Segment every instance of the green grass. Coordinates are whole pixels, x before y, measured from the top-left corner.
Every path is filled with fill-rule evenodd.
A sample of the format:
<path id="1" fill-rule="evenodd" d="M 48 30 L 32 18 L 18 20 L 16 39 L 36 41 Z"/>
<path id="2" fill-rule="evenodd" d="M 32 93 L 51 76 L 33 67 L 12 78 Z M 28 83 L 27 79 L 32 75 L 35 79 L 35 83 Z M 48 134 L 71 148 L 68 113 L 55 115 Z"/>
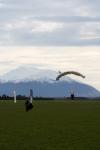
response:
<path id="1" fill-rule="evenodd" d="M 24 103 L 24 101 L 20 101 L 15 104 L 11 101 L 0 101 L 0 150 L 100 150 L 100 101 L 45 101 L 35 101 L 34 103 L 34 107 L 31 111 L 27 112 L 25 112 Z"/>

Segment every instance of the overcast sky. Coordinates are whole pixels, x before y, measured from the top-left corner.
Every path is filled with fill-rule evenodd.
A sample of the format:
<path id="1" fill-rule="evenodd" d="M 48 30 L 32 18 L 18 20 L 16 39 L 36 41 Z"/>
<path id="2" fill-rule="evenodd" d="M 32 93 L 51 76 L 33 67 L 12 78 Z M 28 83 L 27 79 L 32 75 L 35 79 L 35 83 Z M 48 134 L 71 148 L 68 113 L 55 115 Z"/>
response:
<path id="1" fill-rule="evenodd" d="M 60 69 L 63 70 L 72 69 L 80 71 L 87 75 L 86 82 L 94 86 L 100 90 L 100 84 L 99 80 L 100 72 L 100 0 L 40 0 L 0 0 L 0 74 L 4 73 L 22 65 L 31 64 L 45 68 L 50 68 L 54 70 Z"/>

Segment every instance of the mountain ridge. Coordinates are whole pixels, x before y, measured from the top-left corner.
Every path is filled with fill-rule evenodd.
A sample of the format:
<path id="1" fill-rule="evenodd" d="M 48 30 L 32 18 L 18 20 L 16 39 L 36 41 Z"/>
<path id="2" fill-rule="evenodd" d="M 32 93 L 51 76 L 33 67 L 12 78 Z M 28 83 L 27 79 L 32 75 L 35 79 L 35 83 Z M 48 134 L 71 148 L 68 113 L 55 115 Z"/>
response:
<path id="1" fill-rule="evenodd" d="M 29 95 L 29 89 L 32 88 L 35 96 L 48 97 L 66 97 L 70 96 L 70 92 L 73 91 L 74 91 L 75 95 L 79 97 L 99 97 L 100 95 L 100 91 L 89 85 L 84 83 L 82 83 L 73 79 L 68 76 L 63 78 L 59 81 L 56 81 L 56 76 L 59 74 L 55 71 L 43 69 L 28 66 L 26 67 L 21 67 L 11 71 L 0 77 L 0 92 L 1 96 L 3 94 L 12 95 L 14 89 L 18 95 Z"/>

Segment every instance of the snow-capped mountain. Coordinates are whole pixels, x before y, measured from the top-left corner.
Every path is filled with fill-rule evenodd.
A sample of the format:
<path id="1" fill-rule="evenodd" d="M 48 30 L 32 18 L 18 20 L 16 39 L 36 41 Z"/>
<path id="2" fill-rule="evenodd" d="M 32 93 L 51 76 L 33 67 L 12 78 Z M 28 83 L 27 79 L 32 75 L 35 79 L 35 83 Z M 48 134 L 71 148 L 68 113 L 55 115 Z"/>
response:
<path id="1" fill-rule="evenodd" d="M 19 68 L 13 70 L 1 76 L 0 75 L 0 80 L 3 82 L 7 82 L 12 81 L 10 82 L 14 81 L 13 82 L 30 81 L 37 81 L 35 80 L 40 81 L 46 81 L 55 80 L 57 75 L 57 72 L 55 71 L 43 69 L 33 67 L 29 65 L 30 66 L 23 67 L 23 66 Z"/>
<path id="2" fill-rule="evenodd" d="M 31 66 L 26 66 L 28 67 L 21 67 L 11 71 L 0 77 L 1 82 L 0 85 L 0 95 L 4 94 L 12 96 L 13 90 L 16 90 L 17 94 L 20 95 L 29 95 L 29 89 L 32 88 L 34 92 L 34 96 L 49 97 L 62 97 L 69 96 L 71 91 L 74 91 L 75 95 L 79 97 L 100 97 L 100 92 L 93 87 L 89 85 L 82 83 L 79 82 L 74 80 L 69 77 L 63 78 L 59 81 L 57 81 L 55 80 L 58 74 L 58 72 L 50 70 L 35 68 Z"/>

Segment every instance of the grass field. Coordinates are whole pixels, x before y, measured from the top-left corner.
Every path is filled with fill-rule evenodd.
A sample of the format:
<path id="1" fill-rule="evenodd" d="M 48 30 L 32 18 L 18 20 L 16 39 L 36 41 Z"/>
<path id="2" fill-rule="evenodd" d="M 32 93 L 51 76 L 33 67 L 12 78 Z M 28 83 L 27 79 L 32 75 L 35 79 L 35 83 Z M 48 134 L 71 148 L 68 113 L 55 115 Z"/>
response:
<path id="1" fill-rule="evenodd" d="M 25 112 L 24 103 L 24 101 L 20 101 L 15 104 L 11 101 L 0 101 L 0 150 L 100 150 L 100 101 L 45 101 L 35 101 L 34 103 L 34 107 L 31 111 L 27 112 Z"/>

